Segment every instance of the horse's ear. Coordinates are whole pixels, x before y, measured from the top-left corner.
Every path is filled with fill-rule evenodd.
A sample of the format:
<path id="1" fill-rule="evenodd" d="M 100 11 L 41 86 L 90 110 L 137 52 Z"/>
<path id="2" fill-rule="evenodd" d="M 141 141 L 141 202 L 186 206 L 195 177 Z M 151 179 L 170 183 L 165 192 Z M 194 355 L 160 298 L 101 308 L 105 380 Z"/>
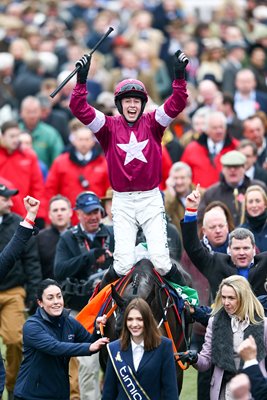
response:
<path id="1" fill-rule="evenodd" d="M 119 294 L 116 289 L 114 285 L 111 285 L 111 294 L 113 299 L 116 303 L 119 308 L 122 309 L 123 309 L 126 304 L 126 302 Z"/>

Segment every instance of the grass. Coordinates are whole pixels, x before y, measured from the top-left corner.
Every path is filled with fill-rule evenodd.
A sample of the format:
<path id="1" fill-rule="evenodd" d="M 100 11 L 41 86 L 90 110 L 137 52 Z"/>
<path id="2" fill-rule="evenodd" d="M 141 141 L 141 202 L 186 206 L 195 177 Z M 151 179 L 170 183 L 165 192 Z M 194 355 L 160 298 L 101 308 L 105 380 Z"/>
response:
<path id="1" fill-rule="evenodd" d="M 197 400 L 197 372 L 193 367 L 189 367 L 189 369 L 184 372 L 184 376 L 182 392 L 181 392 L 179 400 Z"/>
<path id="2" fill-rule="evenodd" d="M 179 400 L 197 400 L 197 371 L 192 367 L 189 368 L 189 369 L 185 371 L 184 376 L 183 387 L 180 396 Z M 3 395 L 2 400 L 7 400 L 7 394 L 6 389 Z"/>

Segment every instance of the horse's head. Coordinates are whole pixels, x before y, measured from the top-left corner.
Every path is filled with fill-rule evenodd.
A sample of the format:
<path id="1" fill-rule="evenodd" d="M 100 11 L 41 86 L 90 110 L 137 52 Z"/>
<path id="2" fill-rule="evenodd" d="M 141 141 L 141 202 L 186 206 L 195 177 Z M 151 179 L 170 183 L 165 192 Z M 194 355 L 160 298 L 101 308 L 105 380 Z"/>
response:
<path id="1" fill-rule="evenodd" d="M 153 267 L 152 263 L 148 260 L 144 259 L 138 262 L 135 267 L 130 277 L 128 285 L 127 285 L 124 290 L 120 295 L 113 285 L 111 293 L 113 300 L 117 305 L 115 320 L 115 327 L 116 335 L 118 338 L 122 329 L 124 312 L 126 308 L 129 303 L 133 298 L 140 297 L 147 301 L 149 305 L 154 297 L 154 285 L 152 269 Z"/>

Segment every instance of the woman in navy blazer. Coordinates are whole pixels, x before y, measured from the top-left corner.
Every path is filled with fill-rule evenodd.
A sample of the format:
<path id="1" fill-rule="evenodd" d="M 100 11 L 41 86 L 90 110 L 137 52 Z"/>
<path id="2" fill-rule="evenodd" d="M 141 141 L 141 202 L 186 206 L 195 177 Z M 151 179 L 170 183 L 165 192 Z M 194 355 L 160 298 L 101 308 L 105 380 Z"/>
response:
<path id="1" fill-rule="evenodd" d="M 24 358 L 21 365 L 14 390 L 14 400 L 69 400 L 70 396 L 69 379 L 69 361 L 71 356 L 89 356 L 97 351 L 109 341 L 108 338 L 102 338 L 95 332 L 91 335 L 80 323 L 70 316 L 68 311 L 64 307 L 64 301 L 60 285 L 53 279 L 48 278 L 42 281 L 39 286 L 37 293 L 37 301 L 39 306 L 35 314 L 26 320 L 23 330 Z M 106 323 L 106 316 L 97 317 L 96 324 Z"/>
<path id="2" fill-rule="evenodd" d="M 108 348 L 110 356 L 108 362 L 103 389 L 102 400 L 126 400 L 130 398 L 135 399 L 168 400 L 175 400 L 179 399 L 176 374 L 176 370 L 171 340 L 162 336 L 149 306 L 146 301 L 140 298 L 136 298 L 130 302 L 125 311 L 122 332 L 120 339 L 109 344 Z M 114 365 L 117 359 L 117 369 L 123 369 L 125 364 L 131 369 L 134 384 L 138 381 L 145 393 L 142 397 L 136 394 L 131 385 L 132 397 L 127 395 L 121 381 L 123 380 L 122 376 L 118 377 Z M 124 377 L 130 375 L 124 372 Z"/>

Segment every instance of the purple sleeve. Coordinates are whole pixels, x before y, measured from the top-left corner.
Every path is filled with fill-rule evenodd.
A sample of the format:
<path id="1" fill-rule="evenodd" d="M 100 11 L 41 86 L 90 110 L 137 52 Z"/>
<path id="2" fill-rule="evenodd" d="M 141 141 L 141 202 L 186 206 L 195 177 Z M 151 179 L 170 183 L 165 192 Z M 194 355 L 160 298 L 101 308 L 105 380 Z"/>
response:
<path id="1" fill-rule="evenodd" d="M 88 104 L 87 99 L 87 95 L 88 93 L 86 88 L 86 84 L 83 84 L 77 83 L 72 93 L 70 101 L 70 108 L 74 116 L 80 120 L 83 124 L 87 125 L 91 123 L 94 119 L 96 115 L 96 111 L 92 106 Z"/>
<path id="2" fill-rule="evenodd" d="M 164 109 L 166 113 L 169 117 L 174 118 L 181 112 L 182 112 L 186 105 L 188 95 L 187 92 L 186 85 L 186 81 L 183 79 L 175 79 L 172 84 L 173 92 L 171 96 L 165 101 L 164 105 Z"/>

